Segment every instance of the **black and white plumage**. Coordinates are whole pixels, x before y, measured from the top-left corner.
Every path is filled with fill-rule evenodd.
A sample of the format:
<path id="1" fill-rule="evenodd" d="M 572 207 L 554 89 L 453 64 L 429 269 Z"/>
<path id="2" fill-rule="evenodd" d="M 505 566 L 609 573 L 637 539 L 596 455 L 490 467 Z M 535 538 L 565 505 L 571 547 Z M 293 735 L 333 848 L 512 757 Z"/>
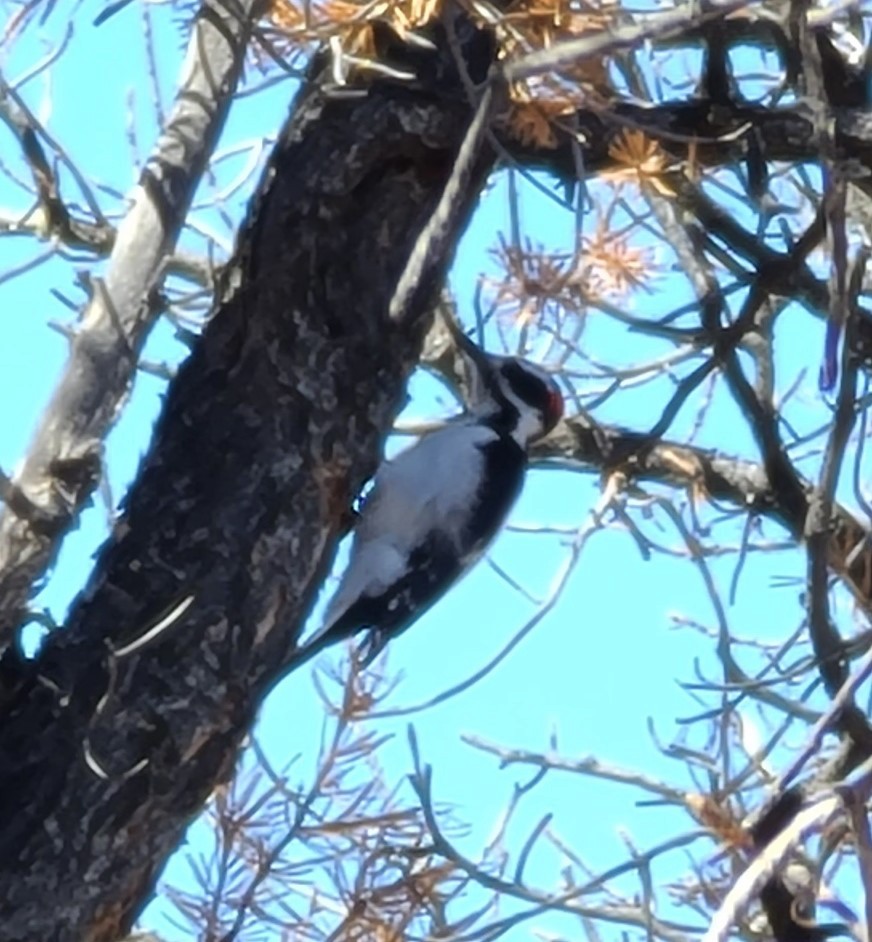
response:
<path id="1" fill-rule="evenodd" d="M 365 667 L 380 653 L 387 641 L 409 627 L 476 563 L 500 528 L 524 484 L 528 445 L 549 432 L 562 415 L 563 401 L 555 382 L 542 368 L 518 358 L 486 355 L 461 335 L 463 350 L 472 367 L 472 405 L 465 415 L 426 435 L 378 469 L 373 487 L 362 508 L 353 535 L 348 565 L 326 610 L 322 626 L 300 653 L 307 658 L 336 641 L 368 629 L 362 660 Z"/>

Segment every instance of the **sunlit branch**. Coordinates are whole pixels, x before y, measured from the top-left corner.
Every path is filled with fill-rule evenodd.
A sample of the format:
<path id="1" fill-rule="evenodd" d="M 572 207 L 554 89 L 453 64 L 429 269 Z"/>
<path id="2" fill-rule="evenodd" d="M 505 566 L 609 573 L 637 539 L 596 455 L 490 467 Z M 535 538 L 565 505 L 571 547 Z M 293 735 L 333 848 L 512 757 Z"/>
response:
<path id="1" fill-rule="evenodd" d="M 101 290 L 93 291 L 71 350 L 67 368 L 29 448 L 28 455 L 14 482 L 50 518 L 51 526 L 39 528 L 7 507 L 0 517 L 0 634 L 6 643 L 20 621 L 31 585 L 52 559 L 63 532 L 93 490 L 101 475 L 100 456 L 102 440 L 113 424 L 137 366 L 139 352 L 160 307 L 148 301 L 163 278 L 166 258 L 176 241 L 193 194 L 226 117 L 243 65 L 250 29 L 262 10 L 261 0 L 206 0 L 195 22 L 175 106 L 143 174 L 130 210 L 118 228 Z M 91 207 L 99 221 L 97 206 Z"/>

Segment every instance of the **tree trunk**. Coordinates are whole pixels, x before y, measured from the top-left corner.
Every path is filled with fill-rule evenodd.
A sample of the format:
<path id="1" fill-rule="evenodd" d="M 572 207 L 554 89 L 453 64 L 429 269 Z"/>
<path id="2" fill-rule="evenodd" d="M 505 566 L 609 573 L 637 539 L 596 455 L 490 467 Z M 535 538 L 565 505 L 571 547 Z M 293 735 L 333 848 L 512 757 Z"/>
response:
<path id="1" fill-rule="evenodd" d="M 212 790 L 229 776 L 242 739 L 262 698 L 280 676 L 333 555 L 349 502 L 377 463 L 382 442 L 400 405 L 404 380 L 416 361 L 429 313 L 449 258 L 434 258 L 419 282 L 405 323 L 390 323 L 387 307 L 412 245 L 439 198 L 472 113 L 440 29 L 436 31 L 437 53 L 414 52 L 420 81 L 402 85 L 376 81 L 359 96 L 329 97 L 319 80 L 310 80 L 280 138 L 226 276 L 218 310 L 170 389 L 150 450 L 118 524 L 64 630 L 53 635 L 32 665 L 6 659 L 0 715 L 0 917 L 0 941 L 110 942 L 124 934 L 146 900 L 160 867 Z M 491 42 L 470 29 L 461 39 L 473 80 L 481 80 L 491 62 Z M 461 227 L 491 164 L 489 155 L 480 157 L 460 215 Z M 189 597 L 189 606 L 140 647 L 134 643 Z"/>

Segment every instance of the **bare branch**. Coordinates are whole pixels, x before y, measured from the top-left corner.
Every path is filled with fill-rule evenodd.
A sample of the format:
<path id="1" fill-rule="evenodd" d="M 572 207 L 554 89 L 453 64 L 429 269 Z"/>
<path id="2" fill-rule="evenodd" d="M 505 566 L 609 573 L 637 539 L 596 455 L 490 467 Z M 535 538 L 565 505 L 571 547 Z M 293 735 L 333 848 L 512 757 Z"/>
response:
<path id="1" fill-rule="evenodd" d="M 700 7 L 690 4 L 646 17 L 640 17 L 640 21 L 602 34 L 563 42 L 552 48 L 531 53 L 507 65 L 503 71 L 507 81 L 518 81 L 589 58 L 601 56 L 654 39 L 663 38 L 684 33 L 688 27 L 709 20 L 724 17 L 749 6 L 748 0 L 712 0 L 704 11 L 700 12 Z"/>
<path id="2" fill-rule="evenodd" d="M 158 312 L 152 297 L 164 274 L 166 259 L 177 239 L 191 199 L 221 129 L 243 68 L 244 54 L 253 25 L 263 7 L 262 0 L 205 0 L 194 23 L 174 109 L 136 189 L 133 205 L 120 226 L 113 245 L 104 282 L 93 293 L 71 347 L 70 359 L 14 484 L 40 511 L 40 519 L 20 516 L 8 506 L 0 517 L 0 640 L 6 644 L 21 619 L 32 584 L 47 567 L 57 551 L 61 537 L 100 479 L 103 439 L 116 419 L 137 365 L 138 354 Z"/>

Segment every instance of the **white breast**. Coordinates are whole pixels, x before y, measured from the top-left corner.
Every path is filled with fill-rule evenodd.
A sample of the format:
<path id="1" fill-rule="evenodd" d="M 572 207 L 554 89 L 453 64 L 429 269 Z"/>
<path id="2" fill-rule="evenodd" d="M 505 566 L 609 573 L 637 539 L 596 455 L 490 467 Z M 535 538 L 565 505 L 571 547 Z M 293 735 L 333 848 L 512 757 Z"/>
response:
<path id="1" fill-rule="evenodd" d="M 481 485 L 484 459 L 481 448 L 499 437 L 491 428 L 468 422 L 454 424 L 426 436 L 391 460 L 383 464 L 376 475 L 373 489 L 365 505 L 356 533 L 361 541 L 382 537 L 387 533 L 413 538 L 437 528 L 457 541 L 467 520 L 469 510 Z"/>
<path id="2" fill-rule="evenodd" d="M 355 529 L 348 566 L 326 611 L 323 627 L 314 637 L 321 636 L 360 596 L 378 596 L 405 574 L 409 555 L 432 530 L 439 530 L 455 542 L 460 552 L 464 549 L 461 538 L 481 481 L 484 459 L 481 447 L 499 438 L 492 429 L 468 421 L 453 424 L 428 435 L 380 467 Z"/>

